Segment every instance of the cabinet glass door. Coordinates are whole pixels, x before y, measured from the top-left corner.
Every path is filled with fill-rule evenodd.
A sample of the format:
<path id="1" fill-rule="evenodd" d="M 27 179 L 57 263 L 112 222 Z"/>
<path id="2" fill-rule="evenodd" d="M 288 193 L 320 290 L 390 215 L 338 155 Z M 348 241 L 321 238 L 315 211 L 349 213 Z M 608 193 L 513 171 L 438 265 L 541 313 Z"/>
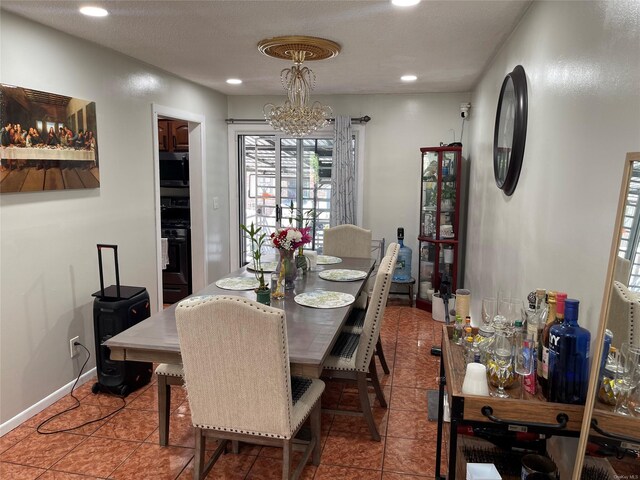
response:
<path id="1" fill-rule="evenodd" d="M 426 152 L 423 157 L 422 188 L 422 207 L 421 235 L 430 238 L 436 238 L 437 228 L 438 185 L 438 177 L 440 173 L 438 163 L 438 156 L 437 152 Z"/>
<path id="2" fill-rule="evenodd" d="M 439 232 L 439 239 L 452 239 L 456 237 L 456 232 L 454 231 L 455 217 L 455 211 L 457 188 L 457 180 L 456 176 L 457 168 L 457 153 L 444 151 L 442 155 L 441 177 L 442 181 L 441 194 Z"/>

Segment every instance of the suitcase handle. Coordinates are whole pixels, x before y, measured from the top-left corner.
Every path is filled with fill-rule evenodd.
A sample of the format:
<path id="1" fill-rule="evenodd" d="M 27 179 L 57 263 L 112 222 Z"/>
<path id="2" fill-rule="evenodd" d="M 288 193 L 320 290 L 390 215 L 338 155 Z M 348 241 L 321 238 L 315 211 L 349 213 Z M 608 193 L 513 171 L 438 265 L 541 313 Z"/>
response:
<path id="1" fill-rule="evenodd" d="M 98 255 L 99 271 L 100 281 L 101 295 L 104 299 L 105 294 L 104 287 L 103 271 L 102 254 L 102 249 L 105 248 L 109 249 L 113 249 L 114 253 L 115 269 L 116 285 L 117 297 L 120 298 L 120 287 L 119 272 L 118 255 L 117 251 L 118 247 L 117 245 L 101 244 L 97 244 Z"/>

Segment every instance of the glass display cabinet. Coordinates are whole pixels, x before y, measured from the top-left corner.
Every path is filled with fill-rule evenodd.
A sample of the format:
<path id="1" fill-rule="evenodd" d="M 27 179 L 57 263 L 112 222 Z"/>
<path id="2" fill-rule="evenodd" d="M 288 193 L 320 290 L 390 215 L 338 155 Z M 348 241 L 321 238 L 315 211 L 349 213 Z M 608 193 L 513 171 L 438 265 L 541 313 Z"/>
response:
<path id="1" fill-rule="evenodd" d="M 461 188 L 462 147 L 426 147 L 420 149 L 422 156 L 419 242 L 419 279 L 416 306 L 431 312 L 433 293 L 438 292 L 443 273 L 447 275 L 451 283 L 452 293 L 456 290 L 459 274 L 459 228 Z"/>

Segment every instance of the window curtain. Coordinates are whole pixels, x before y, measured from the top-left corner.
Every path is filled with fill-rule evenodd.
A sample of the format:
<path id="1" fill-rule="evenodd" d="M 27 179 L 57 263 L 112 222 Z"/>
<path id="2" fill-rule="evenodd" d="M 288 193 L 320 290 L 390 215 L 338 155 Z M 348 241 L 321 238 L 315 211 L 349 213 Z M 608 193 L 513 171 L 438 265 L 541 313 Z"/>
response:
<path id="1" fill-rule="evenodd" d="M 331 205 L 330 226 L 346 224 L 356 224 L 357 179 L 356 162 L 352 141 L 352 132 L 350 116 L 337 116 L 335 120 L 333 158 L 331 185 Z"/>

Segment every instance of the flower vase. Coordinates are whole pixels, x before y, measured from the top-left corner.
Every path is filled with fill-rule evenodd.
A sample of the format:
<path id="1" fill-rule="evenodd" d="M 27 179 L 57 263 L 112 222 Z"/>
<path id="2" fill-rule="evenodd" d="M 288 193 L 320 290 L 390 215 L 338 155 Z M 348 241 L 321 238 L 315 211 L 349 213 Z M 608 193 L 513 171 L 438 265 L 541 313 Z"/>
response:
<path id="1" fill-rule="evenodd" d="M 276 271 L 279 273 L 279 284 L 284 279 L 284 290 L 290 290 L 294 289 L 294 282 L 297 276 L 297 267 L 294 258 L 294 250 L 279 249 L 280 256 L 280 260 Z"/>
<path id="2" fill-rule="evenodd" d="M 308 268 L 308 263 L 307 258 L 308 257 L 304 256 L 304 252 L 302 247 L 301 246 L 298 250 L 298 254 L 296 257 L 296 267 L 302 269 L 303 275 L 306 275 L 306 272 Z"/>
<path id="3" fill-rule="evenodd" d="M 269 305 L 270 305 L 270 299 L 271 293 L 269 289 L 259 290 L 261 289 L 257 289 L 255 290 L 256 294 L 256 298 L 257 302 L 262 304 Z"/>

